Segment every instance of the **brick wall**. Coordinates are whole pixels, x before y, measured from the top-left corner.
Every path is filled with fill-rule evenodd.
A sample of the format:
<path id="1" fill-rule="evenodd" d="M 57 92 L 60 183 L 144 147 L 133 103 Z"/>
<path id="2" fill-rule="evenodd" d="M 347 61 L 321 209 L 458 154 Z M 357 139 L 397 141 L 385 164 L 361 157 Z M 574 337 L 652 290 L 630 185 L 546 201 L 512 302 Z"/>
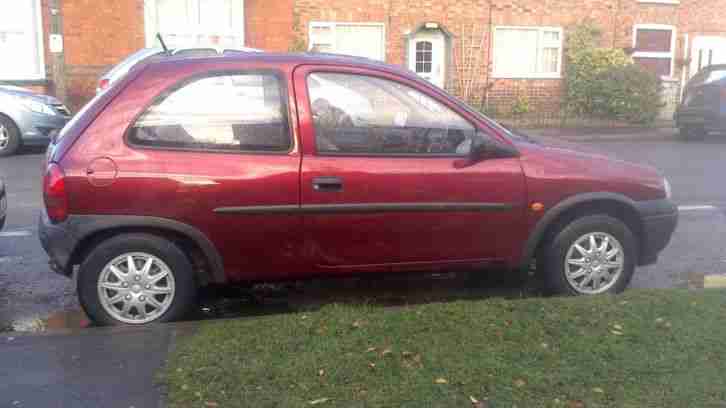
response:
<path id="1" fill-rule="evenodd" d="M 104 71 L 130 54 L 145 46 L 143 0 L 105 1 L 100 5 L 98 0 L 63 0 L 64 40 L 65 62 L 66 66 L 67 102 L 75 110 L 93 96 L 98 79 Z"/>
<path id="2" fill-rule="evenodd" d="M 277 51 L 282 52 L 290 50 L 293 43 L 293 28 L 295 24 L 293 13 L 293 4 L 294 0 L 278 0 L 274 1 L 264 0 L 245 0 L 245 40 L 246 46 L 261 49 L 268 51 Z"/>

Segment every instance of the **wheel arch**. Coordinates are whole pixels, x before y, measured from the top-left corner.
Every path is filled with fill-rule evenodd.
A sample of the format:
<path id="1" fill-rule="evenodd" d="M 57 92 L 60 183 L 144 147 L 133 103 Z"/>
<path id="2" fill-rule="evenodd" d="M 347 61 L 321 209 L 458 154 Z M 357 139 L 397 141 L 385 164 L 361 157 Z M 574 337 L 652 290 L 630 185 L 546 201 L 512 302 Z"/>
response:
<path id="1" fill-rule="evenodd" d="M 192 226 L 175 221 L 156 217 L 115 216 L 92 217 L 84 216 L 76 225 L 76 230 L 74 234 L 78 240 L 70 256 L 68 266 L 79 265 L 95 247 L 109 238 L 123 234 L 136 233 L 146 233 L 170 240 L 181 247 L 182 251 L 187 255 L 195 270 L 195 274 L 200 284 L 205 285 L 209 283 L 226 283 L 226 277 L 221 256 L 212 243 L 202 232 Z"/>
<path id="2" fill-rule="evenodd" d="M 551 208 L 536 224 L 525 245 L 521 263 L 521 269 L 527 269 L 536 257 L 543 244 L 544 244 L 563 227 L 581 216 L 595 214 L 604 214 L 612 216 L 625 223 L 631 230 L 635 236 L 639 247 L 643 238 L 643 224 L 637 209 L 635 201 L 621 194 L 605 192 L 580 194 L 566 199 Z"/>

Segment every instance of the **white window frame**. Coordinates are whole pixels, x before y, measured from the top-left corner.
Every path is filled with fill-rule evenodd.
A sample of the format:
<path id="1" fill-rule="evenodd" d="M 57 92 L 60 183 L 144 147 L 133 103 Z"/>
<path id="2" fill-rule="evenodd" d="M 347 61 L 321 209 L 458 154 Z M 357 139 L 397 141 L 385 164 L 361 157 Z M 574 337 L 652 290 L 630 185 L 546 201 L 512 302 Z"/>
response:
<path id="1" fill-rule="evenodd" d="M 146 46 L 150 48 L 155 47 L 159 47 L 156 36 L 158 32 L 158 12 L 157 0 L 144 0 L 144 18 L 146 42 Z M 228 34 L 235 35 L 241 39 L 240 47 L 244 47 L 246 43 L 245 31 L 246 29 L 245 0 L 235 0 L 239 2 L 237 8 L 239 15 L 233 16 L 239 19 L 242 23 L 241 29 L 227 32 L 223 32 L 215 33 L 221 35 Z M 187 33 L 193 35 L 200 35 L 209 34 L 198 26 L 188 28 Z M 194 9 L 192 6 L 196 0 L 178 0 L 192 10 Z M 202 44 L 205 46 L 213 44 Z"/>
<path id="2" fill-rule="evenodd" d="M 320 21 L 311 21 L 308 26 L 308 51 L 312 50 L 315 45 L 323 44 L 330 45 L 333 50 L 337 50 L 337 38 L 335 29 L 337 25 L 356 26 L 379 27 L 382 29 L 382 33 L 381 48 L 383 53 L 381 61 L 386 61 L 386 30 L 385 23 L 371 22 L 348 22 L 340 21 L 342 22 Z M 331 33 L 332 39 L 331 43 L 315 42 L 313 40 L 313 28 L 329 28 Z"/>
<path id="3" fill-rule="evenodd" d="M 656 58 L 661 59 L 670 58 L 671 62 L 670 70 L 670 74 L 666 76 L 662 76 L 662 80 L 672 81 L 677 79 L 674 77 L 675 71 L 676 42 L 677 28 L 671 25 L 653 24 L 635 24 L 633 27 L 632 44 L 634 50 L 637 44 L 637 36 L 638 30 L 648 30 L 671 31 L 671 41 L 670 52 L 634 52 L 632 56 L 634 58 Z"/>
<path id="4" fill-rule="evenodd" d="M 638 0 L 638 3 L 649 4 L 659 4 L 674 5 L 678 5 L 680 4 L 680 0 Z"/>
<path id="5" fill-rule="evenodd" d="M 534 26 L 495 26 L 492 33 L 493 37 L 492 57 L 491 58 L 493 69 L 492 77 L 498 79 L 562 79 L 562 70 L 564 46 L 564 31 L 562 27 Z M 503 72 L 498 72 L 494 63 L 497 50 L 497 34 L 498 30 L 521 30 L 538 31 L 539 36 L 538 41 L 540 41 L 544 32 L 559 32 L 559 50 L 557 70 L 555 73 L 540 73 L 514 74 Z M 541 43 L 538 46 L 537 64 L 540 64 L 540 54 L 542 49 L 547 46 Z"/>
<path id="6" fill-rule="evenodd" d="M 40 0 L 33 0 L 34 14 L 37 46 L 36 55 L 38 63 L 39 72 L 28 75 L 24 75 L 21 77 L 5 77 L 0 74 L 0 80 L 7 81 L 41 81 L 46 79 L 45 53 L 44 36 L 44 28 L 42 16 L 42 6 Z"/>

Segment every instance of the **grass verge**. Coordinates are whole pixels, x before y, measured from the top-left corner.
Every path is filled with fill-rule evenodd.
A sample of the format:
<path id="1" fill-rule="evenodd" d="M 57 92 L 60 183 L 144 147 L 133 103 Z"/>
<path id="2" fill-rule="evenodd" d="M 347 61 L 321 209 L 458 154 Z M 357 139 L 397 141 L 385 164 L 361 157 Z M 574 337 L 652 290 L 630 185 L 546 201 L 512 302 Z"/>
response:
<path id="1" fill-rule="evenodd" d="M 171 356 L 164 375 L 169 391 L 169 402 L 171 407 L 371 407 L 658 407 L 721 407 L 726 405 L 726 292 L 716 290 L 694 291 L 681 290 L 633 291 L 621 296 L 566 298 L 536 298 L 521 300 L 488 299 L 427 304 L 393 309 L 361 305 L 332 304 L 313 311 L 204 323 L 196 334 L 182 341 Z"/>

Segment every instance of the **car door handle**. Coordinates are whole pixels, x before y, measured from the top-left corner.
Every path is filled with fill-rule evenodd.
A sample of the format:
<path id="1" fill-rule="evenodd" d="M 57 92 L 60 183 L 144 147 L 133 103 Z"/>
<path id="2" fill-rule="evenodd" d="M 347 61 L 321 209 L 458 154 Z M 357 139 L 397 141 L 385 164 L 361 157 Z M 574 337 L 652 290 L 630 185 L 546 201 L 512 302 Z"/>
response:
<path id="1" fill-rule="evenodd" d="M 315 191 L 324 192 L 339 192 L 343 191 L 343 180 L 338 177 L 317 177 L 312 179 L 312 184 Z"/>

